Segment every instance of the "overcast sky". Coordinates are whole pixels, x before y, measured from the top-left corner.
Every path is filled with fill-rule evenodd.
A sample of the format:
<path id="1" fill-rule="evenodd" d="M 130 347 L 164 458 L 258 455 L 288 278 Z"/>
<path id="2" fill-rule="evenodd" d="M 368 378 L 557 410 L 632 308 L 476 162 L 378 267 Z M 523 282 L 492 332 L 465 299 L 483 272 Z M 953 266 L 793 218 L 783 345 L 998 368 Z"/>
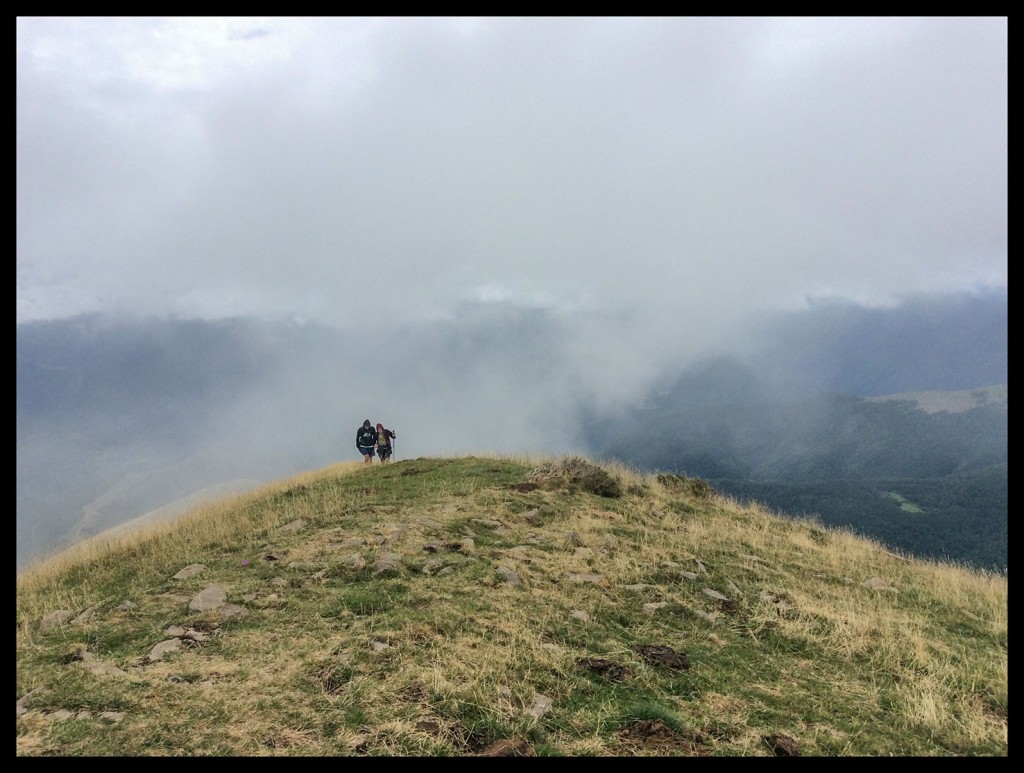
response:
<path id="1" fill-rule="evenodd" d="M 676 328 L 742 308 L 798 308 L 810 298 L 839 297 L 884 304 L 904 294 L 1005 286 L 1007 279 L 1007 18 L 100 18 L 22 17 L 17 19 L 17 315 L 19 322 L 100 310 L 210 317 L 240 314 L 304 317 L 347 326 L 379 315 L 364 293 L 384 294 L 391 319 L 444 318 L 465 301 L 499 301 L 576 312 L 625 313 Z"/>

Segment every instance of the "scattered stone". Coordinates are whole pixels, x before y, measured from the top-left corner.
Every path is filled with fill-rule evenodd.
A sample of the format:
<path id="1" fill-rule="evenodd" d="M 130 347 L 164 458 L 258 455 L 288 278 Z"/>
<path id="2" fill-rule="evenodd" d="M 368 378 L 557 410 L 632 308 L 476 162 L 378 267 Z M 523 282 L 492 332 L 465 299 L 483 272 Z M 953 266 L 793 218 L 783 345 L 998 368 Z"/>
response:
<path id="1" fill-rule="evenodd" d="M 116 666 L 93 659 L 94 657 L 89 653 L 91 657 L 82 661 L 82 667 L 96 675 L 105 676 L 126 677 L 128 674 Z"/>
<path id="2" fill-rule="evenodd" d="M 221 606 L 226 602 L 226 592 L 223 584 L 219 583 L 215 583 L 208 586 L 191 600 L 189 604 L 189 610 L 193 612 L 200 612 L 209 611 Z"/>
<path id="3" fill-rule="evenodd" d="M 366 562 L 362 555 L 357 553 L 358 554 L 353 554 L 343 560 L 342 565 L 349 569 L 360 570 L 366 567 Z"/>
<path id="4" fill-rule="evenodd" d="M 529 523 L 533 525 L 538 525 L 542 519 L 541 513 L 539 509 L 531 509 L 531 510 L 524 512 L 522 517 Z"/>
<path id="5" fill-rule="evenodd" d="M 44 691 L 44 687 L 35 687 L 17 700 L 17 716 L 20 716 L 29 711 L 25 705 L 28 700 Z"/>
<path id="6" fill-rule="evenodd" d="M 511 568 L 504 566 L 499 566 L 496 572 L 505 584 L 513 587 L 517 587 L 521 585 L 521 581 L 518 575 Z"/>
<path id="7" fill-rule="evenodd" d="M 435 574 L 447 564 L 446 560 L 440 557 L 438 557 L 427 561 L 421 568 L 421 572 L 429 576 Z"/>
<path id="8" fill-rule="evenodd" d="M 307 526 L 307 522 L 303 519 L 297 519 L 281 527 L 280 531 L 285 532 L 290 532 L 292 533 L 300 531 Z"/>
<path id="9" fill-rule="evenodd" d="M 216 611 L 221 618 L 225 619 L 236 616 L 240 617 L 244 617 L 249 614 L 249 610 L 242 606 L 231 603 L 226 603 L 216 608 Z"/>
<path id="10" fill-rule="evenodd" d="M 373 573 L 375 575 L 379 575 L 384 573 L 395 572 L 399 570 L 401 563 L 401 554 L 390 552 L 386 552 L 381 555 L 376 564 Z"/>
<path id="11" fill-rule="evenodd" d="M 78 624 L 85 623 L 94 616 L 100 605 L 92 605 L 72 620 L 72 624 Z"/>
<path id="12" fill-rule="evenodd" d="M 75 611 L 63 609 L 54 611 L 46 614 L 41 620 L 39 624 L 39 629 L 41 633 L 48 633 L 61 626 L 70 620 L 75 616 Z"/>
<path id="13" fill-rule="evenodd" d="M 720 601 L 729 601 L 728 597 L 713 589 L 706 588 L 701 592 L 705 595 L 713 599 Z"/>
<path id="14" fill-rule="evenodd" d="M 201 573 L 207 569 L 205 565 L 196 563 L 185 567 L 172 577 L 173 579 L 180 580 L 188 579 Z"/>
<path id="15" fill-rule="evenodd" d="M 406 533 L 407 529 L 404 527 L 398 527 L 383 535 L 377 538 L 378 545 L 387 545 L 396 543 L 400 541 Z"/>
<path id="16" fill-rule="evenodd" d="M 449 548 L 463 554 L 467 555 L 472 554 L 475 550 L 475 540 L 471 537 L 465 537 L 460 540 L 449 545 Z"/>
<path id="17" fill-rule="evenodd" d="M 548 697 L 538 693 L 535 694 L 531 705 L 526 712 L 528 716 L 537 719 L 549 710 L 552 705 L 552 700 Z"/>
<path id="18" fill-rule="evenodd" d="M 154 646 L 146 656 L 145 661 L 151 663 L 162 660 L 166 655 L 180 650 L 183 641 L 179 638 L 175 638 L 161 642 Z"/>
<path id="19" fill-rule="evenodd" d="M 861 583 L 862 586 L 867 588 L 897 592 L 895 588 L 890 586 L 883 580 L 877 577 L 868 579 Z"/>

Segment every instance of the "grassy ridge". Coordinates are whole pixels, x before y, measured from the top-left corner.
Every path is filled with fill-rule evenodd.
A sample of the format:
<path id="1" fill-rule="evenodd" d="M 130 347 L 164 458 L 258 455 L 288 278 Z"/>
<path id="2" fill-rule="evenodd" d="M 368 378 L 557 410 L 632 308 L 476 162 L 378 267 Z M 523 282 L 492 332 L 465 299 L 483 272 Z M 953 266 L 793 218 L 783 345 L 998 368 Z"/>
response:
<path id="1" fill-rule="evenodd" d="M 874 542 L 723 498 L 695 478 L 641 475 L 625 468 L 573 460 L 468 457 L 410 460 L 367 468 L 348 463 L 302 475 L 134 535 L 95 539 L 20 574 L 17 585 L 18 756 L 467 756 L 509 738 L 538 756 L 769 756 L 771 739 L 786 735 L 804 756 L 1005 756 L 1007 752 L 1007 578 L 895 555 Z M 189 610 L 189 598 L 215 582 L 248 614 Z M 204 634 L 163 658 L 145 658 L 173 626 Z M 669 648 L 685 656 L 689 668 L 673 668 L 644 657 L 645 648 Z M 76 615 L 91 609 L 91 616 L 43 631 L 39 622 L 58 609 Z M 110 677 L 84 667 L 96 660 L 124 672 Z M 176 580 L 173 575 L 192 563 L 206 566 L 197 576 Z M 380 569 L 389 553 L 401 557 L 397 569 Z"/>

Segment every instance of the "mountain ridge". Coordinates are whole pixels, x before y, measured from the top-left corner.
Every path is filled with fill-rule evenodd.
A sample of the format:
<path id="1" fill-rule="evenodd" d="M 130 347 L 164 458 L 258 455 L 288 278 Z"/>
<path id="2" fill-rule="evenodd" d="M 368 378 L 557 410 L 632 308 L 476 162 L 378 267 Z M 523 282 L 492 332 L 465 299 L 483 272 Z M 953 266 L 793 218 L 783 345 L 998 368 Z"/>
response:
<path id="1" fill-rule="evenodd" d="M 1006 756 L 1006 577 L 902 556 L 861 537 L 734 502 L 698 479 L 666 474 L 648 475 L 579 458 L 486 457 L 416 458 L 367 468 L 354 461 L 312 471 L 117 539 L 89 541 L 17 577 L 17 756 L 939 756 Z"/>

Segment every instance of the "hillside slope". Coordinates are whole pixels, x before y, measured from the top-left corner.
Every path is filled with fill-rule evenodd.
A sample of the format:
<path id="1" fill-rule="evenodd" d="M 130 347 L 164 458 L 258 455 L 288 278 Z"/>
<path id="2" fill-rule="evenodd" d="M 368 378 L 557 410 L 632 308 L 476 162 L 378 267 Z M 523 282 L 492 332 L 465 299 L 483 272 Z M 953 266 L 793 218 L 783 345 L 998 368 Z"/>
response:
<path id="1" fill-rule="evenodd" d="M 959 391 L 905 393 L 869 398 L 827 393 L 789 402 L 752 400 L 739 372 L 730 371 L 721 382 L 735 385 L 739 394 L 700 383 L 692 393 L 667 394 L 616 419 L 590 425 L 590 453 L 598 459 L 614 459 L 645 470 L 687 474 L 711 481 L 719 490 L 737 498 L 749 498 L 784 513 L 815 516 L 827 524 L 852 530 L 919 557 L 964 562 L 978 568 L 1007 567 L 1008 406 L 1006 384 Z M 918 502 L 917 518 L 907 519 L 893 493 Z M 721 402 L 695 402 L 695 395 L 718 396 Z"/>
<path id="2" fill-rule="evenodd" d="M 697 478 L 640 474 L 579 459 L 464 458 L 419 458 L 367 468 L 346 463 L 289 479 L 133 535 L 94 539 L 19 574 L 17 588 L 17 756 L 1007 756 L 1007 579 L 892 554 L 876 543 L 725 499 Z"/>

